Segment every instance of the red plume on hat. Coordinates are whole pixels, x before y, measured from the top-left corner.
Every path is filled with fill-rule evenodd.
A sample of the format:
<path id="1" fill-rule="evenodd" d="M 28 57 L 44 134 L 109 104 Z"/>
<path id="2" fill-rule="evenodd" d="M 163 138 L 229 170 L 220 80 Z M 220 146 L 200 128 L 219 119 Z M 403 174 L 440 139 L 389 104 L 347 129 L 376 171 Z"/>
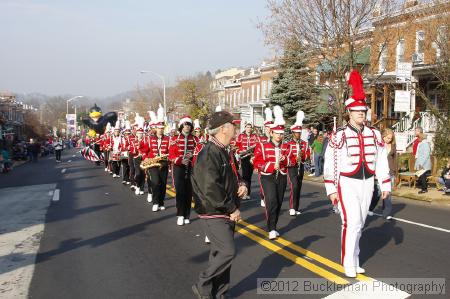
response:
<path id="1" fill-rule="evenodd" d="M 366 97 L 363 86 L 363 80 L 360 74 L 357 70 L 353 70 L 350 74 L 349 78 L 348 83 L 352 88 L 352 96 L 348 99 L 345 102 L 346 108 L 352 110 L 367 110 L 367 107 L 365 101 Z"/>

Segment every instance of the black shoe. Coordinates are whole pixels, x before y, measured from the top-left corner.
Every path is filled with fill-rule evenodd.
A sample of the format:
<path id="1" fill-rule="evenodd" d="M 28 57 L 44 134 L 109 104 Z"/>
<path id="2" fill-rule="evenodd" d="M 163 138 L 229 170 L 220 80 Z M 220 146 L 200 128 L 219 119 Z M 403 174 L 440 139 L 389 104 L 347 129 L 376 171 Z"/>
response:
<path id="1" fill-rule="evenodd" d="M 429 192 L 426 190 L 421 190 L 417 193 L 419 194 L 423 194 Z"/>
<path id="2" fill-rule="evenodd" d="M 198 299 L 212 299 L 212 296 L 207 296 L 201 295 L 198 288 L 196 284 L 192 285 L 192 290 L 194 294 L 195 294 Z"/>

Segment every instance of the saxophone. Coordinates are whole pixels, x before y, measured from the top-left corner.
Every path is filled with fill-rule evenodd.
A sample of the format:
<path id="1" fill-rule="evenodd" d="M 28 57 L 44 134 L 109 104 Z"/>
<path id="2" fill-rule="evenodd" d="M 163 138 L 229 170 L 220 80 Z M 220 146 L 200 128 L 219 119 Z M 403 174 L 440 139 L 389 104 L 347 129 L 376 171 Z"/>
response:
<path id="1" fill-rule="evenodd" d="M 147 158 L 142 161 L 140 165 L 140 168 L 144 170 L 148 169 L 149 168 L 157 167 L 162 168 L 164 163 L 168 161 L 168 156 L 167 154 L 165 155 L 157 156 L 153 158 Z"/>

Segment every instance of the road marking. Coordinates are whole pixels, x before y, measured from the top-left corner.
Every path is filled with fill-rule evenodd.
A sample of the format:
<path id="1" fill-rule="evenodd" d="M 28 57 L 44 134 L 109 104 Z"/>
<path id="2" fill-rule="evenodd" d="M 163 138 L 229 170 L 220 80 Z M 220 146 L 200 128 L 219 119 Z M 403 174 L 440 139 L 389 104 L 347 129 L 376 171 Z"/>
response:
<path id="1" fill-rule="evenodd" d="M 309 250 L 303 248 L 281 237 L 279 237 L 274 241 L 293 250 L 301 254 L 306 258 L 309 258 L 329 267 L 339 272 L 344 273 L 344 269 L 341 265 L 326 258 Z M 267 238 L 268 236 L 267 232 L 260 228 L 252 224 L 248 223 L 242 220 L 238 223 L 243 225 L 249 229 L 255 231 Z M 357 280 L 365 281 L 374 280 L 370 278 L 358 273 Z"/>
<path id="2" fill-rule="evenodd" d="M 52 201 L 57 202 L 55 201 L 59 201 L 60 197 L 60 189 L 55 189 L 53 195 Z"/>
<path id="3" fill-rule="evenodd" d="M 66 168 L 65 168 L 61 170 L 61 172 L 63 175 L 66 171 Z"/>
<path id="4" fill-rule="evenodd" d="M 412 221 L 405 219 L 394 217 L 391 218 L 393 219 L 402 222 L 403 222 L 419 226 L 436 230 L 448 233 L 450 233 L 450 230 L 425 224 Z M 373 214 L 382 217 L 383 215 L 376 213 Z"/>
<path id="5" fill-rule="evenodd" d="M 349 284 L 349 281 L 318 266 L 278 246 L 269 241 L 258 236 L 248 231 L 238 224 L 236 227 L 236 231 L 247 237 L 270 250 L 284 257 L 298 265 L 326 279 L 338 284 Z"/>
<path id="6" fill-rule="evenodd" d="M 359 282 L 345 288 L 328 296 L 323 297 L 329 299 L 338 299 L 369 298 L 380 299 L 385 298 L 402 299 L 406 298 L 410 296 L 410 294 L 385 283 L 377 281 L 377 286 L 375 291 L 373 282 Z"/>

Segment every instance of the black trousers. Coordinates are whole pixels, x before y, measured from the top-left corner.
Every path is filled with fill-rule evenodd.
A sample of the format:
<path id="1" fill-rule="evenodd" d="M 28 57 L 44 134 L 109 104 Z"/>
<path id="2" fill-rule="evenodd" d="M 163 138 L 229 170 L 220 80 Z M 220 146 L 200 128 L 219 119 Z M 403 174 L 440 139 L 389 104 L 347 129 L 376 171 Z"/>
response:
<path id="1" fill-rule="evenodd" d="M 288 183 L 290 188 L 290 192 L 289 203 L 290 209 L 293 209 L 297 211 L 299 210 L 299 204 L 300 198 L 303 179 L 304 173 L 304 165 L 302 164 L 301 163 L 299 167 L 292 167 L 288 168 Z"/>
<path id="2" fill-rule="evenodd" d="M 191 170 L 189 166 L 186 170 L 186 166 L 182 165 L 180 166 L 174 165 L 172 170 L 173 174 L 173 178 L 176 191 L 176 198 L 177 216 L 182 216 L 189 219 L 190 214 L 192 198 L 192 185 L 190 180 Z"/>
<path id="3" fill-rule="evenodd" d="M 122 180 L 126 182 L 129 182 L 130 180 L 130 166 L 128 162 L 128 157 L 127 159 L 123 159 L 121 160 L 122 170 Z"/>
<path id="4" fill-rule="evenodd" d="M 220 298 L 225 297 L 230 287 L 230 273 L 233 259 L 234 259 L 236 252 L 234 240 L 234 233 L 235 223 L 227 219 L 219 218 L 214 219 L 202 219 L 201 222 L 205 233 L 208 237 L 210 241 L 210 250 L 208 266 L 206 270 L 200 273 L 197 284 L 200 294 L 204 296 L 212 296 L 212 298 Z"/>
<path id="5" fill-rule="evenodd" d="M 129 180 L 131 185 L 135 185 L 135 170 L 134 163 L 134 159 L 131 155 L 128 157 L 129 173 Z"/>
<path id="6" fill-rule="evenodd" d="M 144 187 L 145 175 L 144 170 L 141 169 L 140 166 L 142 159 L 142 157 L 135 157 L 137 158 L 133 158 L 134 167 L 135 171 L 135 177 L 134 175 L 135 181 L 135 185 L 142 190 L 144 190 L 145 185 Z"/>
<path id="7" fill-rule="evenodd" d="M 251 192 L 251 182 L 253 171 L 253 166 L 250 161 L 250 156 L 244 158 L 242 158 L 241 161 L 242 179 L 247 183 L 248 189 L 248 193 L 250 196 Z"/>
<path id="8" fill-rule="evenodd" d="M 150 168 L 149 168 L 145 170 L 145 180 L 147 184 L 148 192 L 150 194 L 152 194 L 152 186 L 151 181 Z"/>
<path id="9" fill-rule="evenodd" d="M 427 177 L 431 175 L 431 171 L 429 170 L 428 170 L 424 173 L 418 178 L 420 187 L 421 187 L 421 190 L 427 190 Z"/>
<path id="10" fill-rule="evenodd" d="M 55 152 L 56 160 L 59 161 L 61 160 L 61 156 L 62 150 L 55 150 Z"/>
<path id="11" fill-rule="evenodd" d="M 287 183 L 287 176 L 280 174 L 272 174 L 270 175 L 261 175 L 261 182 L 263 190 L 264 196 L 266 214 L 267 226 L 269 232 L 276 229 L 277 224 Z"/>
<path id="12" fill-rule="evenodd" d="M 153 195 L 153 199 L 154 203 L 159 205 L 160 206 L 164 206 L 164 201 L 166 193 L 167 180 L 168 172 L 168 168 L 169 167 L 165 166 L 160 169 L 159 167 L 150 168 L 149 171 L 151 178 L 151 191 Z"/>
<path id="13" fill-rule="evenodd" d="M 99 160 L 101 155 L 100 146 L 98 144 L 94 144 L 93 146 L 91 145 L 92 148 L 99 158 Z M 96 163 L 95 161 L 96 165 L 100 165 L 100 161 L 96 161 Z"/>
<path id="14" fill-rule="evenodd" d="M 103 152 L 104 154 L 104 158 L 105 168 L 106 168 L 110 169 L 109 160 L 109 151 L 105 151 Z"/>
<path id="15" fill-rule="evenodd" d="M 119 164 L 122 162 L 118 161 L 111 161 L 112 169 L 113 174 L 118 175 L 120 174 L 120 169 L 121 165 Z"/>

